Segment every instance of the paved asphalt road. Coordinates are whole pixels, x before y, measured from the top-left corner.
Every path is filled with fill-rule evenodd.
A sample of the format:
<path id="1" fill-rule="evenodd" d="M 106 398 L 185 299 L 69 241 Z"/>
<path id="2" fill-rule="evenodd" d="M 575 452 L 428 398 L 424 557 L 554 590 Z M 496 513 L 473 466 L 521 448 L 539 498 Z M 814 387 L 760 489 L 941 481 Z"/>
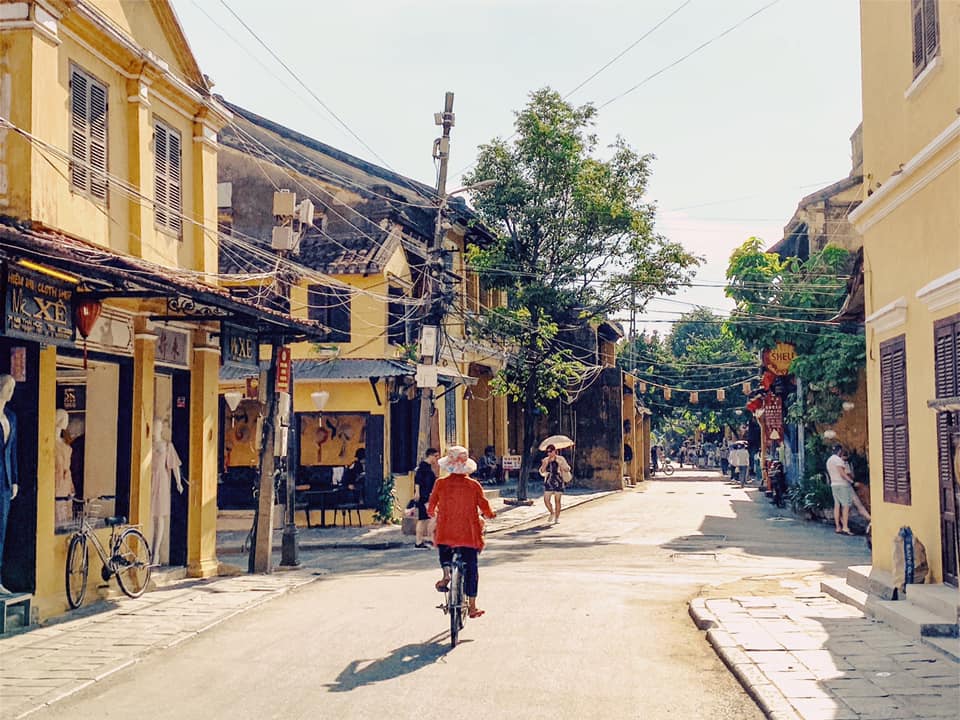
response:
<path id="1" fill-rule="evenodd" d="M 439 574 L 433 552 L 414 549 L 327 551 L 305 554 L 304 561 L 324 574 L 321 580 L 236 617 L 176 647 L 157 653 L 29 718 L 231 718 L 470 718 L 574 719 L 661 718 L 749 720 L 764 717 L 722 663 L 688 616 L 687 603 L 692 597 L 787 592 L 811 585 L 823 574 L 841 575 L 847 565 L 869 562 L 861 539 L 836 537 L 831 528 L 776 518 L 776 512 L 755 489 L 740 490 L 719 479 L 677 475 L 668 481 L 657 481 L 568 510 L 554 527 L 542 521 L 492 537 L 481 558 L 480 606 L 488 611 L 483 618 L 468 621 L 459 646 L 451 652 L 433 583 Z"/>

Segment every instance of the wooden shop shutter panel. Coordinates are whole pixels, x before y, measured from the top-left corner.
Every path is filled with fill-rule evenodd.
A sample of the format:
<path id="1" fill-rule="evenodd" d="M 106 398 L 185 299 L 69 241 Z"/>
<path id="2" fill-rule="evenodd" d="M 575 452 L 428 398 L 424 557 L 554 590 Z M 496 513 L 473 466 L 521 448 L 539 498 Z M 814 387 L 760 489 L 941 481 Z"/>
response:
<path id="1" fill-rule="evenodd" d="M 909 436 L 908 431 L 905 346 L 904 335 L 880 344 L 882 453 L 884 501 L 893 503 L 910 504 Z"/>

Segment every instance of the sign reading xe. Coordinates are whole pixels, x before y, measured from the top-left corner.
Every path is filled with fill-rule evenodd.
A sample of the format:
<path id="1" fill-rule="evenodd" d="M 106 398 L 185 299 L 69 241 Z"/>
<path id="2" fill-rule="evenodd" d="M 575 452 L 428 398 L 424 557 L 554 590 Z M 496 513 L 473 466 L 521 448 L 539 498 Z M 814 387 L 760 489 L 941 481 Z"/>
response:
<path id="1" fill-rule="evenodd" d="M 259 370 L 259 343 L 256 333 L 231 325 L 224 323 L 221 329 L 221 353 L 223 364 L 246 369 Z"/>
<path id="2" fill-rule="evenodd" d="M 7 270 L 5 301 L 4 331 L 6 335 L 23 338 L 49 344 L 74 345 L 74 328 L 72 308 L 73 288 L 44 275 L 11 264 Z"/>

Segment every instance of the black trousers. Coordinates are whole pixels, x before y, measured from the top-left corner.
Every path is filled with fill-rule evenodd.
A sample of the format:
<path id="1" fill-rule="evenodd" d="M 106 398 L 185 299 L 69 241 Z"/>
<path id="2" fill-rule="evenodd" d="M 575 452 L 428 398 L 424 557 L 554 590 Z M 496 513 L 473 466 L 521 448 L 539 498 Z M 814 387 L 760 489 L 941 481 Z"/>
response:
<path id="1" fill-rule="evenodd" d="M 464 592 L 469 597 L 476 597 L 478 589 L 478 558 L 479 552 L 476 548 L 460 546 L 459 550 L 464 563 Z M 454 547 L 441 544 L 438 547 L 439 561 L 442 568 L 451 568 L 453 559 Z"/>

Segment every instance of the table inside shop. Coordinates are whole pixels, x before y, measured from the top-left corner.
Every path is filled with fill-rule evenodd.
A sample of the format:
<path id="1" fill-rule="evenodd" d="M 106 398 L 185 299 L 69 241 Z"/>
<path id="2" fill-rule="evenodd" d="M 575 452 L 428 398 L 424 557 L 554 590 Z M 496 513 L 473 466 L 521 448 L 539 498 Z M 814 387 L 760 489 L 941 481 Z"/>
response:
<path id="1" fill-rule="evenodd" d="M 304 509 L 308 528 L 312 528 L 310 517 L 310 510 L 319 509 L 321 513 L 321 519 L 320 528 L 326 528 L 325 516 L 326 508 L 334 509 L 337 495 L 341 492 L 339 486 L 318 489 L 314 489 L 309 485 L 298 485 L 297 489 L 298 509 Z"/>

